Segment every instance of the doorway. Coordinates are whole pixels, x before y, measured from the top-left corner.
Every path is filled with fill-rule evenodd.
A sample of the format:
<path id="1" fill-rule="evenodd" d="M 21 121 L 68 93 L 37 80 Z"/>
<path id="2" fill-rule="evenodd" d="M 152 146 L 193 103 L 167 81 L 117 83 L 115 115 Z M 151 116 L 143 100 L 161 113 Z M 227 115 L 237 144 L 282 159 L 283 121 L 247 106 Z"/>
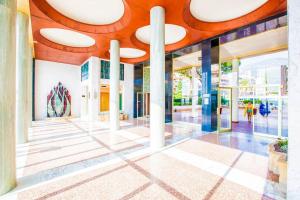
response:
<path id="1" fill-rule="evenodd" d="M 232 130 L 232 88 L 226 87 L 219 87 L 218 98 L 218 106 L 219 104 L 218 111 L 218 132 L 228 132 Z"/>
<path id="2" fill-rule="evenodd" d="M 136 101 L 136 102 L 137 118 L 142 117 L 143 117 L 144 114 L 143 111 L 144 113 L 143 109 L 144 111 L 143 106 L 143 93 L 141 92 L 137 92 Z"/>
<path id="3" fill-rule="evenodd" d="M 150 117 L 150 93 L 144 93 L 144 116 L 146 117 Z"/>

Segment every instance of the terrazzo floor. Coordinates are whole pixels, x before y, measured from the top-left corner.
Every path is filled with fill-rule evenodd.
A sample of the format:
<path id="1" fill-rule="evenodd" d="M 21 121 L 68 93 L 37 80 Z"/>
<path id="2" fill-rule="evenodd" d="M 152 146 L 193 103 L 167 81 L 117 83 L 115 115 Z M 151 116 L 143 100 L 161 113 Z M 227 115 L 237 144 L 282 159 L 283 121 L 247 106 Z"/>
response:
<path id="1" fill-rule="evenodd" d="M 235 132 L 223 134 L 202 134 L 201 127 L 174 122 L 166 125 L 166 147 L 156 152 L 152 152 L 149 147 L 149 120 L 140 120 L 121 121 L 121 130 L 114 132 L 109 131 L 108 123 L 100 122 L 89 123 L 76 119 L 55 119 L 51 120 L 34 122 L 30 132 L 30 142 L 26 144 L 17 146 L 17 167 L 18 185 L 16 189 L 0 198 L 1 200 L 14 199 L 26 200 L 61 199 L 104 200 L 139 199 L 143 200 L 148 199 L 213 199 L 226 200 L 285 199 L 284 195 L 279 193 L 277 189 L 278 185 L 276 178 L 269 175 L 267 167 L 268 162 L 267 147 L 273 140 L 247 134 Z"/>

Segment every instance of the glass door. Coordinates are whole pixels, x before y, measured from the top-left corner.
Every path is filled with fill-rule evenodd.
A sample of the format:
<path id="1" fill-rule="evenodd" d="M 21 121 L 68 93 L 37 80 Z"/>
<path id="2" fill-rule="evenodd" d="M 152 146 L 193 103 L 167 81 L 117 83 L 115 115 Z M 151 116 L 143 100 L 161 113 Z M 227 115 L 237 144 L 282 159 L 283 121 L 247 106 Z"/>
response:
<path id="1" fill-rule="evenodd" d="M 150 93 L 144 93 L 144 116 L 148 118 L 150 117 Z"/>
<path id="2" fill-rule="evenodd" d="M 278 129 L 279 131 L 278 120 L 279 120 L 278 99 L 273 97 L 259 97 L 254 99 L 254 104 L 257 110 L 257 111 L 254 116 L 253 121 L 254 129 L 254 133 L 259 135 L 260 134 L 267 136 L 273 137 L 277 137 L 279 134 Z"/>
<path id="3" fill-rule="evenodd" d="M 136 106 L 137 114 L 137 118 L 139 117 L 143 117 L 144 115 L 144 110 L 143 106 L 144 108 L 144 104 L 143 101 L 144 103 L 143 94 L 142 92 L 137 92 L 137 96 L 136 99 L 137 97 Z"/>
<path id="4" fill-rule="evenodd" d="M 219 104 L 218 111 L 218 131 L 221 132 L 227 132 L 232 130 L 232 89 L 230 88 L 225 87 L 221 87 L 219 88 L 218 97 L 218 106 Z"/>
<path id="5" fill-rule="evenodd" d="M 260 135 L 277 138 L 286 137 L 288 136 L 287 109 L 288 110 L 287 100 L 287 96 L 281 96 L 281 85 L 265 85 L 263 86 L 256 86 L 254 89 L 254 94 L 253 103 L 258 112 L 254 115 L 253 124 L 253 130 L 254 134 Z"/>

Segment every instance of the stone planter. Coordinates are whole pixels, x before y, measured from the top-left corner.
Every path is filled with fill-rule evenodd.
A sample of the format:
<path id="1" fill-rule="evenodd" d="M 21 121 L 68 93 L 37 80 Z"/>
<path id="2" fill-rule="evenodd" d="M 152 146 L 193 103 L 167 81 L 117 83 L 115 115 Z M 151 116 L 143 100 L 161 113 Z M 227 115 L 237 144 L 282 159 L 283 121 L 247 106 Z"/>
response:
<path id="1" fill-rule="evenodd" d="M 269 146 L 269 160 L 268 167 L 269 171 L 273 172 L 272 173 L 280 175 L 279 174 L 279 168 L 278 161 L 282 156 L 285 160 L 286 158 L 286 153 L 284 153 L 276 151 L 274 145 L 277 143 L 271 143 Z"/>
<path id="2" fill-rule="evenodd" d="M 268 168 L 270 172 L 279 176 L 279 190 L 284 193 L 286 193 L 287 175 L 287 154 L 285 153 L 276 151 L 274 145 L 277 143 L 273 143 L 269 145 L 269 159 Z"/>
<path id="3" fill-rule="evenodd" d="M 279 177 L 279 189 L 281 192 L 286 193 L 287 185 L 287 162 L 286 157 L 280 157 L 278 161 Z"/>

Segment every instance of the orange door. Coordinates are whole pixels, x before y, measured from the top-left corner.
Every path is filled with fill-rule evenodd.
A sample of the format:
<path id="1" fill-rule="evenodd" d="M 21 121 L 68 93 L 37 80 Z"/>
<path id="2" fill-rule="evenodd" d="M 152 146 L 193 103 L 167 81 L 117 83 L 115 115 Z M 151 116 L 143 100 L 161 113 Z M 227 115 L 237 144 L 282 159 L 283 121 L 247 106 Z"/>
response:
<path id="1" fill-rule="evenodd" d="M 110 93 L 102 92 L 100 94 L 100 111 L 102 112 L 109 111 L 109 94 Z"/>

